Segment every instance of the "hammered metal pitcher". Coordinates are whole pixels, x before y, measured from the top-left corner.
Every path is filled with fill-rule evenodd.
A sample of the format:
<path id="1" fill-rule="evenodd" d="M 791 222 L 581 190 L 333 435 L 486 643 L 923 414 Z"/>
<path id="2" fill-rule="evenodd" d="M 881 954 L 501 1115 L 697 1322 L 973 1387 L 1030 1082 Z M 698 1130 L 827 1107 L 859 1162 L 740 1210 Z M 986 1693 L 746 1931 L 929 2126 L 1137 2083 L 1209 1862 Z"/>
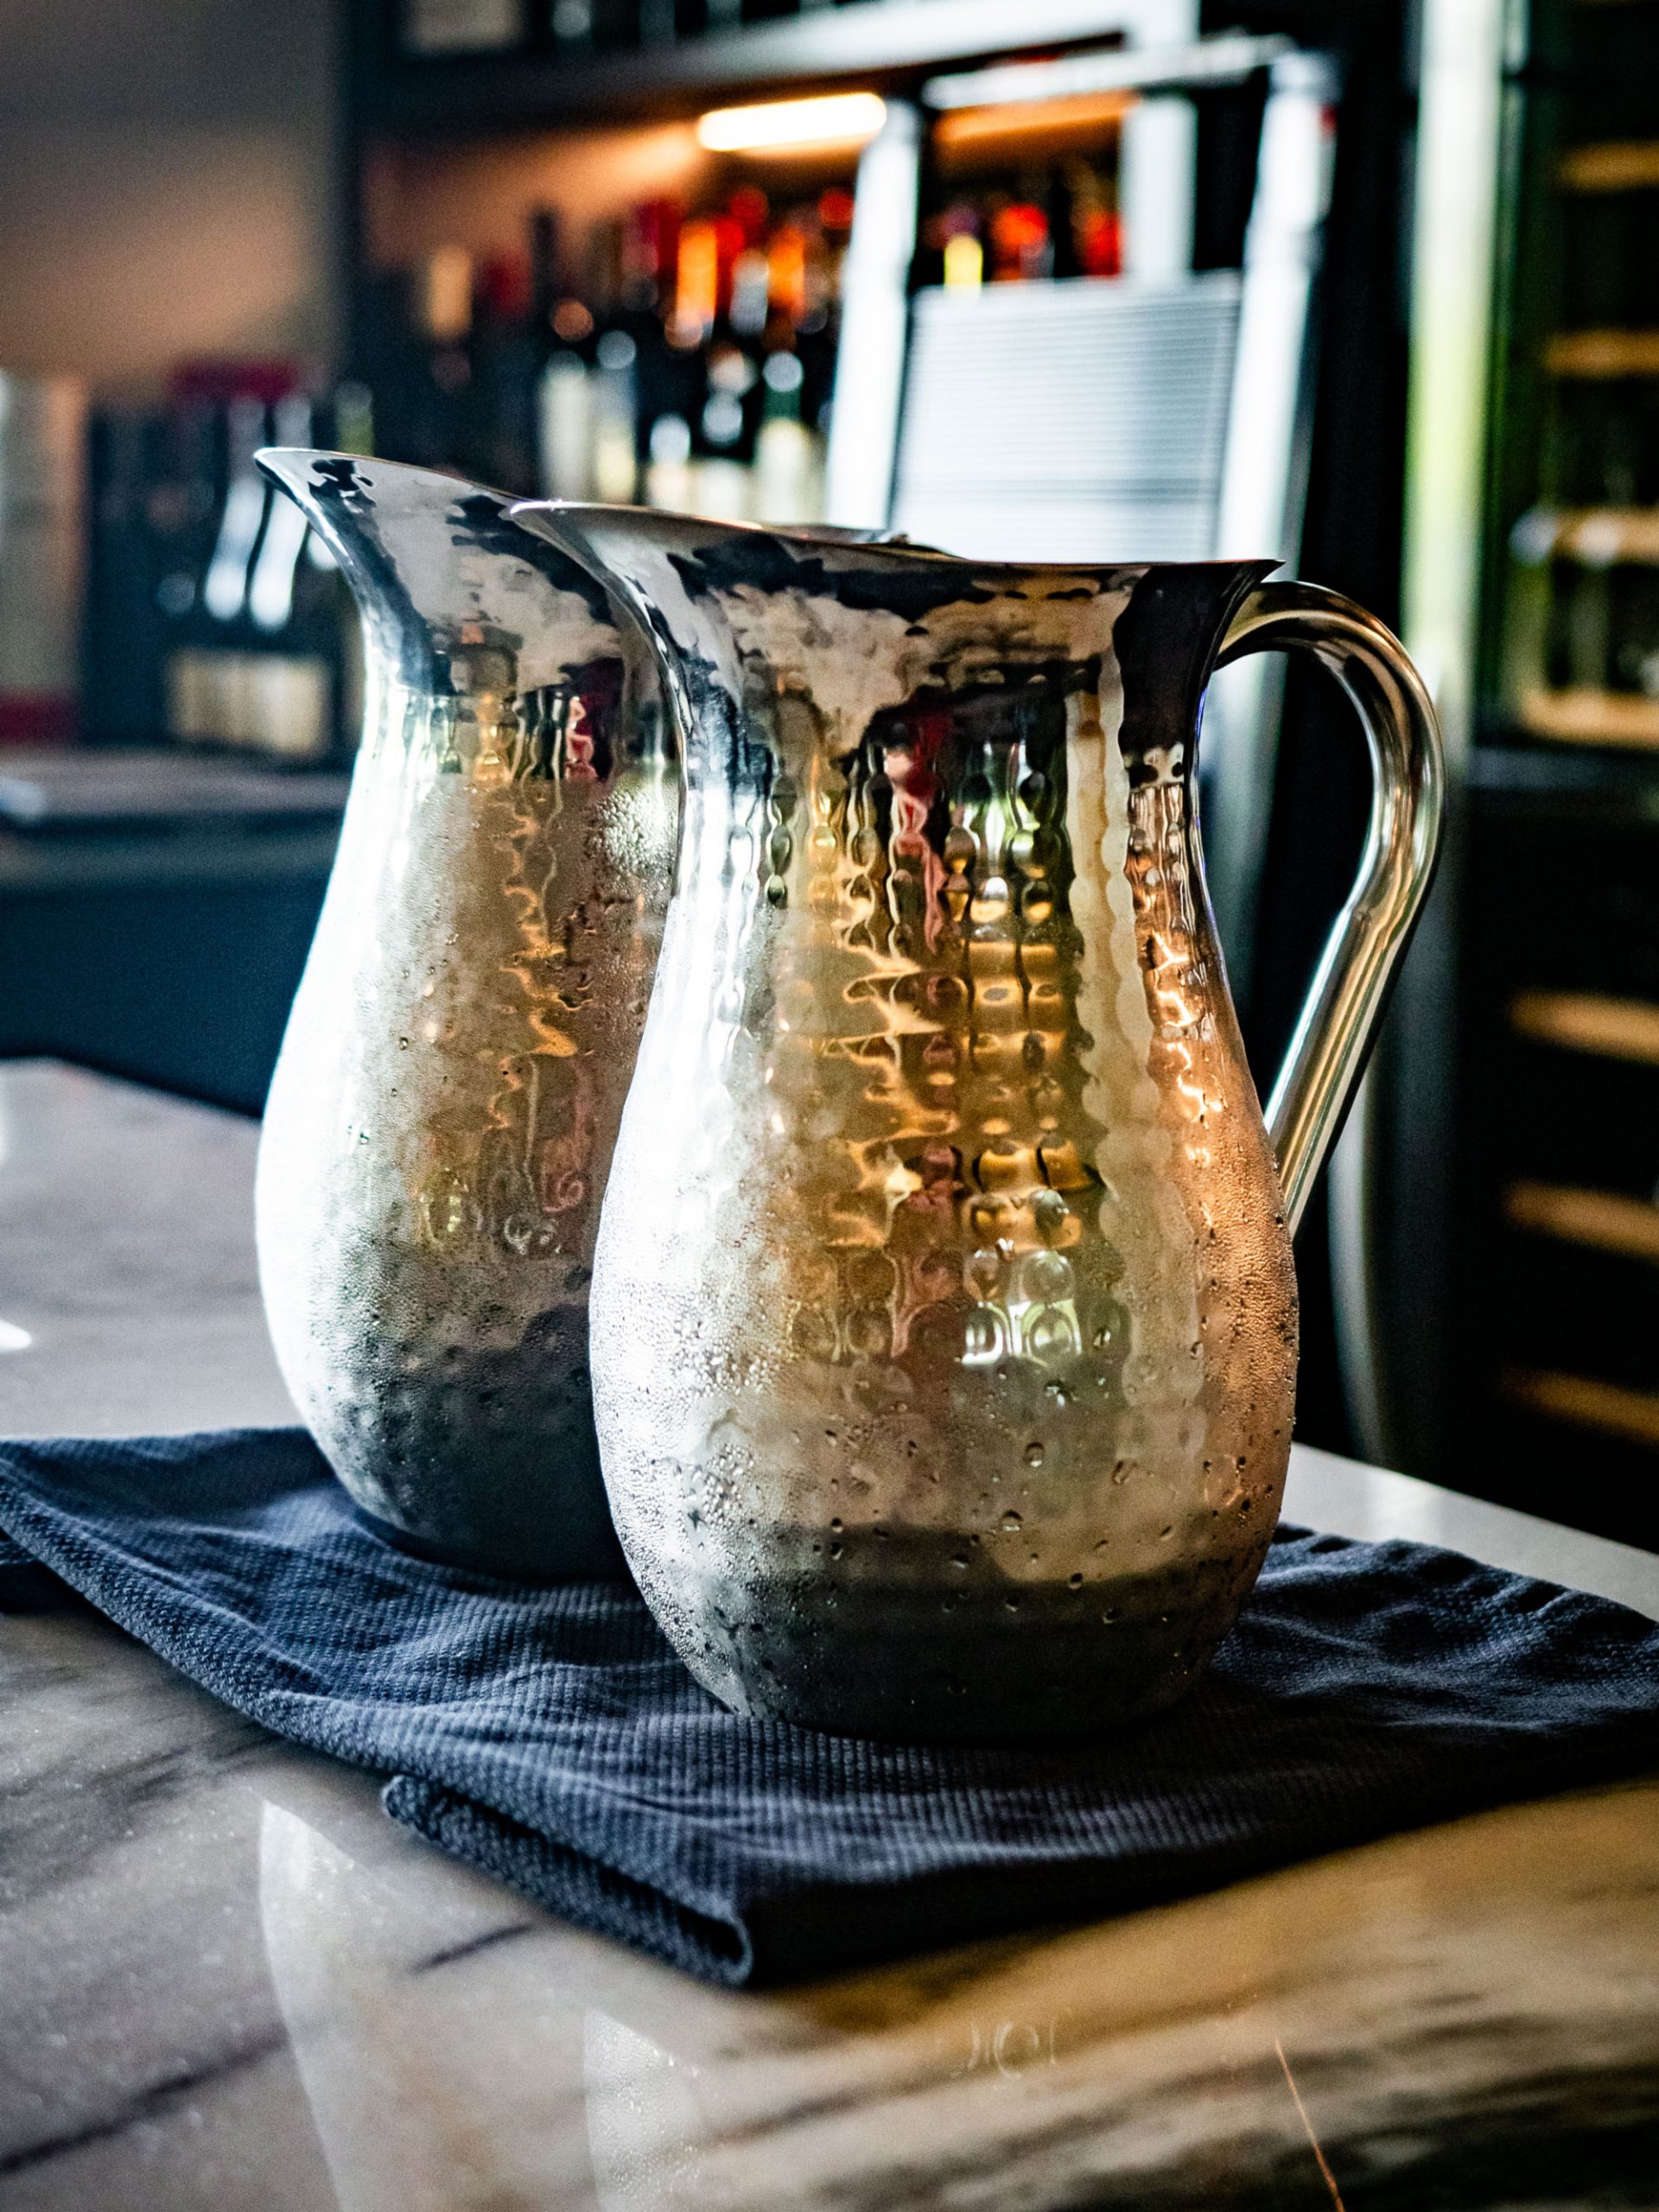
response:
<path id="1" fill-rule="evenodd" d="M 1442 772 L 1432 710 L 1402 649 L 1363 610 L 1311 586 L 1263 584 L 1267 563 L 1062 569 L 980 565 L 912 548 L 791 545 L 768 531 L 613 510 L 518 507 L 514 516 L 603 572 L 650 630 L 681 735 L 685 794 L 676 888 L 594 1255 L 592 1362 L 604 1473 L 623 1548 L 650 1605 L 693 1673 L 730 1706 L 834 1730 L 901 1738 L 1020 1739 L 1127 1721 L 1179 1697 L 1203 1669 L 1255 1580 L 1274 1524 L 1290 1449 L 1298 1328 L 1290 1236 L 1345 1103 L 1433 865 Z M 1347 687 L 1370 741 L 1376 790 L 1369 845 L 1264 1119 L 1246 1065 L 1204 885 L 1194 802 L 1195 747 L 1204 688 L 1217 660 L 1272 647 L 1313 651 Z"/>
<path id="2" fill-rule="evenodd" d="M 506 520 L 505 498 L 442 475 L 350 456 L 275 450 L 259 457 L 339 561 L 360 607 L 365 648 L 365 721 L 338 856 L 269 1096 L 259 1157 L 257 1210 L 261 1283 L 280 1365 L 295 1402 L 353 1498 L 394 1533 L 474 1567 L 532 1580 L 622 1573 L 601 1482 L 588 1373 L 588 1288 L 601 1194 L 644 1016 L 671 868 L 679 791 L 648 654 L 590 572 Z"/>

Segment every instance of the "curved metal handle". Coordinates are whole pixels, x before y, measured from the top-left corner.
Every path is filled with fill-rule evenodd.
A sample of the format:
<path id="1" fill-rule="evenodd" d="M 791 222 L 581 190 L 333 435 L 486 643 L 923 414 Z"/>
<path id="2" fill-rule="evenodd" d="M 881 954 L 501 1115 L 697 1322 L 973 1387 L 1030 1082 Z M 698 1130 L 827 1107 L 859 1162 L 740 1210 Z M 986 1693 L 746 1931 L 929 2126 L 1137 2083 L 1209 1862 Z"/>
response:
<path id="1" fill-rule="evenodd" d="M 1246 601 L 1227 632 L 1217 665 L 1262 651 L 1309 652 L 1336 677 L 1355 707 L 1367 737 L 1373 772 L 1373 798 L 1367 840 L 1354 888 L 1332 927 L 1266 1109 L 1267 1128 L 1278 1165 L 1287 1220 L 1294 1234 L 1356 1086 L 1394 976 L 1432 880 L 1440 841 L 1444 798 L 1444 766 L 1437 719 L 1421 677 L 1394 635 L 1367 611 L 1334 592 L 1299 582 L 1261 585 Z"/>

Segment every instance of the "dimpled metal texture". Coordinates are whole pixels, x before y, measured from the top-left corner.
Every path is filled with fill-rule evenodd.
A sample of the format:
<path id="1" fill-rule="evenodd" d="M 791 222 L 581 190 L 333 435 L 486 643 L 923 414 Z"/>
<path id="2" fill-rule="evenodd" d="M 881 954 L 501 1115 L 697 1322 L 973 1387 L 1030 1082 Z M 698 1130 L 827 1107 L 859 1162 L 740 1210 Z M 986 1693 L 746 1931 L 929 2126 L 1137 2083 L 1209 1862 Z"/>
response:
<path id="1" fill-rule="evenodd" d="M 1191 791 L 1197 710 L 1220 636 L 1261 566 L 1112 570 L 982 569 L 918 551 L 789 545 L 767 533 L 568 510 L 543 522 L 626 582 L 657 637 L 685 745 L 686 798 L 676 895 L 594 1258 L 593 1363 L 604 1473 L 623 1547 L 653 1610 L 694 1673 L 730 1706 L 840 1731 L 899 1738 L 1007 1739 L 1076 1733 L 1156 1710 L 1195 1681 L 1254 1581 L 1277 1516 L 1292 1429 L 1297 1316 L 1289 1236 L 1202 887 Z"/>
<path id="2" fill-rule="evenodd" d="M 270 1096 L 258 1161 L 257 1224 L 262 1285 L 278 1358 L 295 1401 L 343 1484 L 366 1511 L 447 1559 L 533 1580 L 621 1571 L 599 1473 L 588 1370 L 588 1289 L 601 1195 L 645 1012 L 671 873 L 679 795 L 648 655 L 587 571 L 505 520 L 505 499 L 441 475 L 343 456 L 275 453 L 264 459 L 340 561 L 364 615 L 365 722 L 337 861 Z"/>

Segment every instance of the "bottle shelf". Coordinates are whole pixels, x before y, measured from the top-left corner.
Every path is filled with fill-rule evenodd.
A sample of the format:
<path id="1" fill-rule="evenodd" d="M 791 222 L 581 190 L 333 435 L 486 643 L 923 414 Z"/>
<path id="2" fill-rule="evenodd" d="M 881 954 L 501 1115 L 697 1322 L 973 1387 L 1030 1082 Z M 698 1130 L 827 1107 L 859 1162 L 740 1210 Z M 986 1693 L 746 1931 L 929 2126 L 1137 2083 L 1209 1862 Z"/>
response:
<path id="1" fill-rule="evenodd" d="M 1524 744 L 1501 741 L 1521 734 L 1508 720 L 1492 724 L 1495 732 L 1471 748 L 1465 771 L 1469 787 L 1486 806 L 1502 810 L 1563 804 L 1612 812 L 1618 819 L 1659 819 L 1659 752 L 1594 750 L 1531 742 Z"/>
<path id="2" fill-rule="evenodd" d="M 1532 1181 L 1518 1181 L 1506 1187 L 1502 1202 L 1505 1218 L 1515 1227 L 1557 1240 L 1659 1265 L 1659 1206 L 1619 1193 Z"/>
<path id="3" fill-rule="evenodd" d="M 406 57 L 389 62 L 369 47 L 360 70 L 359 103 L 361 120 L 378 130 L 416 134 L 438 129 L 493 134 L 582 117 L 685 111 L 715 93 L 755 97 L 765 87 L 891 80 L 896 73 L 987 60 L 1010 50 L 1059 48 L 1122 32 L 1122 0 L 1025 0 L 1014 32 L 1006 0 L 882 0 L 854 4 L 811 6 L 795 15 L 753 24 L 715 24 L 705 32 L 673 41 L 617 48 Z"/>
<path id="4" fill-rule="evenodd" d="M 1575 194 L 1600 194 L 1659 188 L 1659 140 L 1600 142 L 1575 148 L 1563 156 L 1557 171 L 1557 182 L 1562 191 Z"/>
<path id="5" fill-rule="evenodd" d="M 1603 328 L 1558 333 L 1545 341 L 1544 366 L 1557 378 L 1596 381 L 1659 377 L 1659 330 Z"/>
<path id="6" fill-rule="evenodd" d="M 1536 519 L 1544 524 L 1533 550 L 1535 557 L 1567 559 L 1589 567 L 1605 568 L 1615 565 L 1659 566 L 1659 506 L 1599 506 L 1560 510 L 1553 516 L 1537 515 Z"/>
<path id="7" fill-rule="evenodd" d="M 1510 1009 L 1510 1027 L 1525 1038 L 1600 1057 L 1659 1066 L 1659 1007 L 1643 1001 L 1589 993 L 1534 990 L 1518 994 Z"/>
<path id="8" fill-rule="evenodd" d="M 1510 1369 L 1501 1374 L 1498 1385 L 1501 1394 L 1512 1403 L 1557 1421 L 1587 1428 L 1659 1451 L 1659 1395 L 1593 1378 L 1549 1370 Z"/>
<path id="9" fill-rule="evenodd" d="M 1517 703 L 1516 721 L 1529 734 L 1556 742 L 1603 746 L 1631 749 L 1659 749 L 1659 698 L 1588 686 L 1574 686 L 1558 689 L 1531 688 L 1522 692 Z"/>

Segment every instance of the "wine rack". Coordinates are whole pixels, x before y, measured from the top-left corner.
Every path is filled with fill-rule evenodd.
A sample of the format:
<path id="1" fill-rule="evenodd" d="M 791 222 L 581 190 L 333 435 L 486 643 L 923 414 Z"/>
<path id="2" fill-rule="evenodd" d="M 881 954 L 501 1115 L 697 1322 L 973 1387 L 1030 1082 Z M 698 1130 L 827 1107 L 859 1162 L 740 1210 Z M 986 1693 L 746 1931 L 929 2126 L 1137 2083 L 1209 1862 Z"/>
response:
<path id="1" fill-rule="evenodd" d="M 1463 1033 L 1459 1239 L 1461 1386 L 1452 1447 L 1478 1489 L 1627 1539 L 1659 1544 L 1659 7 L 1651 0 L 1537 0 L 1506 92 L 1499 279 L 1502 321 L 1491 396 L 1484 620 L 1462 907 Z"/>

